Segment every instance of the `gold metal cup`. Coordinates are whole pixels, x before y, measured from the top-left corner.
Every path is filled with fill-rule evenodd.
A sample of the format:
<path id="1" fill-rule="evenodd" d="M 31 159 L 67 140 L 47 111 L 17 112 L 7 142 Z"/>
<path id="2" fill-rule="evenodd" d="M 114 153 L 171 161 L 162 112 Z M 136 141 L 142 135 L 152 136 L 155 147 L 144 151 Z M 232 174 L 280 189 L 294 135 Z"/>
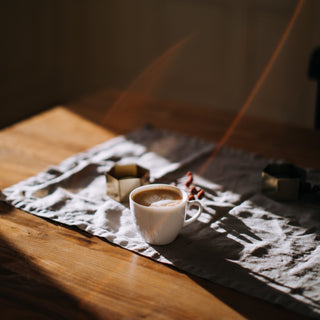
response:
<path id="1" fill-rule="evenodd" d="M 274 163 L 268 165 L 262 172 L 262 180 L 261 189 L 264 194 L 276 200 L 287 201 L 298 200 L 301 193 L 301 185 L 305 182 L 306 174 L 304 170 L 293 165 L 288 163 L 284 163 L 278 164 Z"/>
<path id="2" fill-rule="evenodd" d="M 116 165 L 112 167 L 109 171 L 105 173 L 107 185 L 107 195 L 119 202 L 128 202 L 130 192 L 134 189 L 138 187 L 149 183 L 150 174 L 149 170 L 142 167 L 136 164 L 127 164 L 125 165 Z"/>

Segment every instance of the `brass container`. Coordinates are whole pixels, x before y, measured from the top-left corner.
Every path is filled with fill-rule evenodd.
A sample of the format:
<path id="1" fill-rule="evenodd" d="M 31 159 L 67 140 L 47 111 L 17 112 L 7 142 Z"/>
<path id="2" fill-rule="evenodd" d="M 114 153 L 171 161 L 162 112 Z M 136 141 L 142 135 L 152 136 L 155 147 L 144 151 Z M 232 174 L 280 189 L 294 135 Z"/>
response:
<path id="1" fill-rule="evenodd" d="M 134 189 L 142 185 L 149 183 L 150 171 L 136 164 L 127 164 L 125 165 L 116 165 L 112 167 L 109 171 L 105 173 L 106 177 L 107 187 L 107 195 L 119 202 L 128 202 L 130 192 Z"/>
<path id="2" fill-rule="evenodd" d="M 306 174 L 304 170 L 291 164 L 285 163 L 278 164 L 274 163 L 269 165 L 262 171 L 262 182 L 261 189 L 264 194 L 276 200 L 285 201 L 290 201 L 299 199 L 301 191 L 302 184 L 305 182 Z"/>

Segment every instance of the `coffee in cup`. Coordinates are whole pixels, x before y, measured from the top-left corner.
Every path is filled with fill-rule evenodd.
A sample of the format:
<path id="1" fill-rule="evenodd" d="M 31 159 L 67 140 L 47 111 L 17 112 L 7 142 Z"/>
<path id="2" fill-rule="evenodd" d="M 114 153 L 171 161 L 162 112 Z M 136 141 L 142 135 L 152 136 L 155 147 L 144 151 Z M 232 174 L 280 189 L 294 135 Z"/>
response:
<path id="1" fill-rule="evenodd" d="M 160 188 L 156 189 L 152 188 L 151 189 L 143 190 L 134 194 L 133 201 L 143 206 L 152 207 L 170 207 L 178 205 L 183 199 L 182 195 L 178 191 L 174 189 L 164 188 Z"/>
<path id="2" fill-rule="evenodd" d="M 162 245 L 170 243 L 176 238 L 182 227 L 183 227 L 195 221 L 200 215 L 203 209 L 201 203 L 195 200 L 191 201 L 188 201 L 186 192 L 174 186 L 163 184 L 151 184 L 135 188 L 130 194 L 129 198 L 131 211 L 133 215 L 138 231 L 147 243 L 158 245 Z M 198 208 L 197 213 L 190 218 L 186 220 L 186 211 L 192 206 L 197 206 Z"/>

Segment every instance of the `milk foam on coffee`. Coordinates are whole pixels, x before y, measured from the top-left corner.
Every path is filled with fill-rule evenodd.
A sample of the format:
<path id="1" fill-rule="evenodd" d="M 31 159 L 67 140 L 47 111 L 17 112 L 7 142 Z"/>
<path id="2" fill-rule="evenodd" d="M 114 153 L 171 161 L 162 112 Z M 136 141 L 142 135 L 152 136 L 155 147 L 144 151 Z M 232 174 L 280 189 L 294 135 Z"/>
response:
<path id="1" fill-rule="evenodd" d="M 138 193 L 134 195 L 133 200 L 138 203 L 144 206 L 153 207 L 169 207 L 178 205 L 182 200 L 182 196 L 176 191 L 169 189 L 152 189 L 148 190 L 145 190 Z"/>

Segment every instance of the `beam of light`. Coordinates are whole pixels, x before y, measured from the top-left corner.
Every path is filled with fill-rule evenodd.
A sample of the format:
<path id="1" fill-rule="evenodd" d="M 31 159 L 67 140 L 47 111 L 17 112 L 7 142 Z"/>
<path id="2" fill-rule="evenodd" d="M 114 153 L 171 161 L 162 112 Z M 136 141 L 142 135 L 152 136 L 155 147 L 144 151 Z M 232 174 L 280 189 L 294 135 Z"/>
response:
<path id="1" fill-rule="evenodd" d="M 157 58 L 141 72 L 138 76 L 120 96 L 111 107 L 110 107 L 102 120 L 101 125 L 106 124 L 108 118 L 113 116 L 111 114 L 116 111 L 118 112 L 125 113 L 131 102 L 130 94 L 139 92 L 139 105 L 142 106 L 143 104 L 150 96 L 153 90 L 157 87 L 159 83 L 167 72 L 169 67 L 184 47 L 190 40 L 195 35 L 192 32 L 191 34 L 175 44 L 167 50 Z"/>
<path id="2" fill-rule="evenodd" d="M 244 103 L 240 109 L 232 122 L 225 132 L 220 140 L 217 144 L 213 151 L 208 157 L 200 168 L 197 173 L 198 175 L 202 175 L 205 171 L 217 153 L 220 149 L 228 140 L 245 113 L 254 98 L 261 87 L 265 79 L 269 73 L 273 65 L 289 35 L 305 1 L 306 0 L 299 0 L 291 17 L 276 47 L 268 61 L 263 71 L 255 84 L 252 89 Z"/>

